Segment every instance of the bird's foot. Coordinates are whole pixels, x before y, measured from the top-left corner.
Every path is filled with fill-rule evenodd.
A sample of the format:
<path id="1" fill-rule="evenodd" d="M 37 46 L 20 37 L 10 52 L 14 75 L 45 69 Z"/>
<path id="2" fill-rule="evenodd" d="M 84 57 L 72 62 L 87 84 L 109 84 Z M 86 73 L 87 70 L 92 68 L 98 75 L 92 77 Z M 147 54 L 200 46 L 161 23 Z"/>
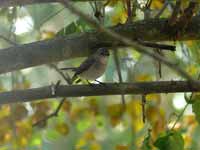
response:
<path id="1" fill-rule="evenodd" d="M 93 87 L 96 85 L 92 83 L 88 80 L 86 80 L 89 85 Z"/>
<path id="2" fill-rule="evenodd" d="M 97 80 L 94 80 L 97 82 L 101 85 L 106 86 L 106 83 L 101 82 Z"/>

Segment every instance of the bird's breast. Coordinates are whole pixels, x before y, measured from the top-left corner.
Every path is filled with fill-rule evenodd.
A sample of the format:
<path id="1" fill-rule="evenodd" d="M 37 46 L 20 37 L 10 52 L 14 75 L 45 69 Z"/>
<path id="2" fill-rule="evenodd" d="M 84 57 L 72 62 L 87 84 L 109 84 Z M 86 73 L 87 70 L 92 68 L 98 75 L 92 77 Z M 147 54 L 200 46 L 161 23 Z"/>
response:
<path id="1" fill-rule="evenodd" d="M 89 69 L 85 71 L 80 74 L 79 76 L 84 78 L 85 79 L 90 80 L 94 80 L 100 77 L 101 76 L 102 76 L 106 69 L 107 63 L 107 58 L 100 58 L 100 59 L 92 64 L 91 67 L 87 68 Z"/>

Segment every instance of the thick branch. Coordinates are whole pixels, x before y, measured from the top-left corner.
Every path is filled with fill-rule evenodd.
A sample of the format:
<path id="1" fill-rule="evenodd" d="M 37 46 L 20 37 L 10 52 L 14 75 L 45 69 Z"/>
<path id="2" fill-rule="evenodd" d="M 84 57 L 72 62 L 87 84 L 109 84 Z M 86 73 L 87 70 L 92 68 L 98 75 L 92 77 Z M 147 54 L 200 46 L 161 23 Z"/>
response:
<path id="1" fill-rule="evenodd" d="M 147 82 L 125 83 L 120 83 L 118 84 L 114 83 L 110 83 L 105 85 L 96 85 L 92 86 L 88 85 L 77 85 L 61 86 L 57 87 L 56 94 L 52 96 L 52 86 L 49 86 L 38 88 L 24 90 L 20 90 L 0 93 L 0 104 L 5 104 L 17 102 L 22 102 L 33 101 L 39 99 L 51 98 L 58 97 L 70 97 L 91 96 L 111 95 L 130 94 L 140 94 L 161 93 L 166 93 L 187 92 L 199 92 L 200 90 L 200 81 L 194 81 L 192 85 L 190 82 L 184 81 L 160 81 L 158 82 Z"/>
<path id="2" fill-rule="evenodd" d="M 59 1 L 55 0 L 0 0 L 0 8 L 3 8 L 13 6 L 21 6 L 33 4 L 49 3 L 56 3 Z M 70 0 L 74 2 L 78 2 L 82 1 L 84 2 L 91 1 L 95 1 L 93 0 Z"/>
<path id="3" fill-rule="evenodd" d="M 116 46 L 116 40 L 112 38 L 106 34 L 102 32 L 87 32 L 89 33 L 84 33 L 77 35 L 72 35 L 65 37 L 58 37 L 51 40 L 41 41 L 28 44 L 21 45 L 0 50 L 0 73 L 4 73 L 16 70 L 30 67 L 45 64 L 63 60 L 78 57 L 86 56 L 90 53 L 95 51 L 94 50 L 100 47 L 112 46 L 114 42 Z M 172 35 L 174 29 L 166 25 L 167 19 L 150 19 L 152 20 L 139 21 L 129 25 L 121 25 L 111 28 L 116 32 L 133 40 L 140 39 L 146 41 L 169 41 L 174 39 L 173 34 Z M 200 17 L 196 15 L 192 20 L 188 27 L 185 31 L 183 36 L 179 36 L 177 40 L 196 40 L 200 39 Z M 122 46 L 122 43 L 118 43 L 118 46 Z"/>

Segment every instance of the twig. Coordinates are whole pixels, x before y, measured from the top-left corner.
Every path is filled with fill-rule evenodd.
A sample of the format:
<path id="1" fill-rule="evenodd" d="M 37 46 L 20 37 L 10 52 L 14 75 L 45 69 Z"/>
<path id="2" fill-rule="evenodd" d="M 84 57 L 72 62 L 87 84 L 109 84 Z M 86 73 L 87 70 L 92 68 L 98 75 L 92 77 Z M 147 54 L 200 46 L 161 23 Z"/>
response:
<path id="1" fill-rule="evenodd" d="M 138 4 L 138 1 L 136 0 L 132 0 L 132 7 L 131 5 L 132 9 L 131 7 L 132 11 L 132 15 L 131 13 L 132 18 L 135 18 L 136 17 L 136 13 Z"/>
<path id="2" fill-rule="evenodd" d="M 179 29 L 180 27 L 182 31 L 183 29 L 183 31 L 187 28 L 189 23 L 190 23 L 193 16 L 196 8 L 198 4 L 198 3 L 194 1 L 190 1 L 189 6 L 185 9 L 183 14 L 182 14 L 177 22 L 178 25 L 179 23 Z"/>
<path id="3" fill-rule="evenodd" d="M 168 0 L 165 0 L 164 4 L 162 8 L 160 10 L 155 16 L 154 18 L 159 18 L 167 7 L 169 3 Z"/>
<path id="4" fill-rule="evenodd" d="M 52 14 L 51 14 L 42 20 L 43 21 L 37 24 L 37 28 L 39 28 L 48 21 L 57 15 L 65 9 L 65 7 L 60 9 L 59 10 Z"/>
<path id="5" fill-rule="evenodd" d="M 9 34 L 7 35 L 9 35 L 7 41 L 11 41 L 10 42 L 10 44 L 14 44 L 15 42 L 15 46 L 17 46 L 16 39 L 16 34 L 13 34 L 14 31 L 15 33 L 14 24 L 16 23 L 17 15 L 17 8 L 15 7 L 14 6 L 11 10 L 11 18 L 12 18 L 9 30 Z M 17 143 L 17 136 L 18 138 L 17 131 L 17 127 L 15 121 L 16 123 L 16 117 L 15 112 L 16 108 L 16 104 L 10 104 L 11 113 L 10 120 L 12 130 L 13 140 L 14 144 Z M 17 74 L 16 72 L 12 72 L 10 73 L 11 77 L 12 88 L 10 89 L 14 90 L 15 89 L 16 79 Z M 11 42 L 12 41 L 8 39 L 12 37 L 11 36 L 12 34 L 14 38 L 14 42 Z M 18 150 L 18 147 L 14 147 L 14 150 Z M 4 38 L 5 40 L 7 39 L 5 38 Z M 3 36 L 2 37 L 3 39 Z"/>
<path id="6" fill-rule="evenodd" d="M 152 2 L 152 0 L 148 0 L 144 8 L 143 7 L 144 15 L 144 19 L 147 19 L 151 18 L 151 11 L 150 7 Z"/>
<path id="7" fill-rule="evenodd" d="M 132 5 L 131 0 L 126 0 L 127 13 L 128 17 L 127 19 L 127 23 L 131 23 L 132 21 L 132 6 L 131 8 Z"/>
<path id="8" fill-rule="evenodd" d="M 143 40 L 138 39 L 138 43 L 144 46 L 153 48 L 166 50 L 175 51 L 176 49 L 176 47 L 172 45 L 160 44 L 150 42 L 146 41 L 141 41 Z"/>
<path id="9" fill-rule="evenodd" d="M 55 69 L 64 80 L 65 80 L 67 84 L 71 85 L 72 83 L 70 76 L 66 73 L 65 75 L 55 64 L 49 64 L 49 66 Z"/>
<path id="10" fill-rule="evenodd" d="M 182 0 L 177 0 L 176 3 L 176 4 L 173 10 L 171 17 L 169 19 L 168 24 L 171 26 L 177 23 L 177 21 L 178 15 L 180 11 L 181 3 Z"/>
<path id="11" fill-rule="evenodd" d="M 172 131 L 174 129 L 176 125 L 183 115 L 183 114 L 188 106 L 189 104 L 188 102 L 184 107 L 183 109 L 177 117 L 177 118 L 171 129 Z"/>
<path id="12" fill-rule="evenodd" d="M 14 46 L 15 46 L 19 45 L 15 42 L 6 37 L 2 35 L 0 35 L 0 38 L 4 40 L 10 44 Z"/>
<path id="13" fill-rule="evenodd" d="M 123 82 L 122 78 L 120 65 L 118 56 L 118 52 L 115 48 L 114 50 L 114 58 L 117 72 L 118 73 L 119 81 L 121 84 Z M 124 106 L 125 109 L 126 107 L 125 97 L 123 93 L 121 96 L 123 106 Z"/>
<path id="14" fill-rule="evenodd" d="M 52 113 L 48 115 L 42 119 L 38 121 L 37 122 L 32 124 L 33 127 L 37 126 L 44 122 L 53 117 L 57 117 L 60 110 L 65 100 L 65 98 L 63 98 L 60 102 L 55 111 Z"/>
<path id="15" fill-rule="evenodd" d="M 175 64 L 171 62 L 163 57 L 157 54 L 147 50 L 143 47 L 137 44 L 128 38 L 124 36 L 120 35 L 115 32 L 110 30 L 110 29 L 105 28 L 100 24 L 99 24 L 90 18 L 89 17 L 78 10 L 73 6 L 70 4 L 68 0 L 58 0 L 61 2 L 72 12 L 81 17 L 85 19 L 85 21 L 86 21 L 101 31 L 105 33 L 109 36 L 113 38 L 126 44 L 135 48 L 135 50 L 139 52 L 147 55 L 159 61 L 160 61 L 172 69 L 180 74 L 180 75 L 188 80 L 192 81 L 193 80 L 191 76 L 186 73 L 185 71 L 180 68 Z"/>
<path id="16" fill-rule="evenodd" d="M 162 78 L 162 65 L 160 61 L 158 61 L 158 73 L 160 78 Z M 158 54 L 163 56 L 164 57 L 163 53 L 159 50 L 161 49 L 157 49 L 157 52 Z"/>
<path id="17" fill-rule="evenodd" d="M 172 131 L 174 129 L 176 125 L 183 115 L 183 114 L 188 106 L 189 106 L 189 103 L 187 103 L 179 115 L 178 115 L 176 120 L 171 129 Z M 187 102 L 192 100 L 194 93 L 193 91 L 190 96 L 188 101 Z M 197 78 L 198 81 L 200 78 L 200 73 Z M 185 96 L 185 101 L 187 98 L 186 97 L 186 93 Z"/>
<path id="18" fill-rule="evenodd" d="M 146 4 L 145 8 L 149 9 L 151 5 L 153 0 L 148 0 Z"/>
<path id="19" fill-rule="evenodd" d="M 144 93 L 142 96 L 142 119 L 144 124 L 146 120 L 146 113 L 145 109 L 146 99 L 146 95 Z"/>
<path id="20" fill-rule="evenodd" d="M 32 125 L 33 127 L 39 125 L 44 122 L 53 117 L 58 116 L 58 114 L 65 100 L 65 98 L 62 98 L 62 99 L 58 105 L 55 111 L 52 113 L 46 116 L 42 119 L 36 122 Z M 63 78 L 66 82 L 67 84 L 71 85 L 72 83 L 72 81 L 68 74 L 67 73 L 65 77 L 64 73 L 56 66 L 57 65 L 51 64 L 49 66 L 55 69 Z M 55 91 L 51 94 L 53 95 L 57 95 L 57 89 L 60 84 L 60 81 L 58 81 L 54 87 L 56 89 L 54 89 Z"/>

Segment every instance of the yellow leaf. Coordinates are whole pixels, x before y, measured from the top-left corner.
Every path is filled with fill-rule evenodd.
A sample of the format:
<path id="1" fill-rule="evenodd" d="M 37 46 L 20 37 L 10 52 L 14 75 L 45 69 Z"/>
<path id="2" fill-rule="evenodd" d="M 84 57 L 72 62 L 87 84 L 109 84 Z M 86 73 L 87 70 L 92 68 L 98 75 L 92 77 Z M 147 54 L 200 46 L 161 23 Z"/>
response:
<path id="1" fill-rule="evenodd" d="M 144 124 L 142 120 L 142 116 L 139 117 L 131 120 L 132 128 L 133 131 L 135 132 L 139 132 L 144 126 Z"/>
<path id="2" fill-rule="evenodd" d="M 16 144 L 17 147 L 23 148 L 28 145 L 28 141 L 27 137 L 23 136 L 18 136 L 16 140 L 17 141 L 14 141 L 13 145 L 15 145 Z M 15 144 L 14 144 L 14 143 L 15 143 Z"/>
<path id="3" fill-rule="evenodd" d="M 62 106 L 62 110 L 68 112 L 70 112 L 72 105 L 72 104 L 69 100 L 65 100 Z"/>
<path id="4" fill-rule="evenodd" d="M 184 144 L 186 148 L 187 147 L 191 146 L 191 142 L 193 141 L 192 137 L 189 135 L 185 135 L 183 136 L 184 140 Z"/>
<path id="5" fill-rule="evenodd" d="M 139 100 L 133 99 L 135 100 L 133 100 L 128 103 L 127 104 L 127 112 L 129 115 L 131 119 L 131 123 L 133 131 L 136 132 L 140 131 L 143 127 L 144 125 L 142 121 L 142 114 L 141 101 Z"/>
<path id="6" fill-rule="evenodd" d="M 164 1 L 165 0 L 153 0 L 150 7 L 152 8 L 150 9 L 161 9 L 163 7 Z"/>
<path id="7" fill-rule="evenodd" d="M 141 75 L 136 76 L 136 81 L 152 81 L 152 77 L 150 75 L 146 74 L 139 74 Z"/>
<path id="8" fill-rule="evenodd" d="M 186 68 L 186 73 L 187 71 L 190 75 L 194 75 L 197 74 L 198 70 L 196 66 L 194 65 L 190 65 Z"/>
<path id="9" fill-rule="evenodd" d="M 147 95 L 146 96 L 146 100 L 150 101 L 154 101 L 158 104 L 160 104 L 161 99 L 159 94 L 149 94 Z"/>
<path id="10" fill-rule="evenodd" d="M 127 17 L 127 13 L 124 9 L 124 11 L 118 12 L 112 16 L 112 22 L 114 25 L 118 24 L 122 24 L 126 23 L 127 18 L 128 16 Z"/>
<path id="11" fill-rule="evenodd" d="M 67 124 L 63 122 L 58 124 L 57 124 L 55 128 L 57 132 L 58 131 L 60 134 L 64 135 L 67 135 L 69 132 L 69 128 Z"/>
<path id="12" fill-rule="evenodd" d="M 114 127 L 118 125 L 121 121 L 121 119 L 117 117 L 111 117 L 110 119 L 112 127 Z"/>
<path id="13" fill-rule="evenodd" d="M 101 150 L 101 145 L 99 143 L 95 142 L 93 142 L 92 144 L 91 142 L 90 149 L 91 150 Z"/>
<path id="14" fill-rule="evenodd" d="M 26 116 L 27 118 L 28 112 L 28 111 L 25 106 L 24 104 L 16 104 L 15 106 L 15 110 L 14 108 L 13 113 L 15 120 L 21 120 L 25 118 Z"/>
<path id="15" fill-rule="evenodd" d="M 146 116 L 148 120 L 149 121 L 153 124 L 154 123 L 158 120 L 158 118 L 160 111 L 159 113 L 159 108 L 156 106 L 149 106 L 148 108 L 147 106 L 146 112 Z"/>
<path id="16" fill-rule="evenodd" d="M 194 41 L 193 40 L 189 40 L 184 42 L 188 45 L 186 46 L 190 46 L 188 47 L 192 46 L 194 43 Z"/>
<path id="17" fill-rule="evenodd" d="M 7 142 L 10 142 L 12 137 L 11 133 L 7 132 L 4 136 L 4 140 Z"/>
<path id="18" fill-rule="evenodd" d="M 86 132 L 84 136 L 84 140 L 85 138 L 88 142 L 89 141 L 95 140 L 95 137 L 94 132 L 90 131 L 88 132 Z"/>
<path id="19" fill-rule="evenodd" d="M 197 122 L 195 116 L 193 115 L 188 115 L 184 117 L 184 122 L 188 125 L 186 126 L 196 125 Z"/>
<path id="20" fill-rule="evenodd" d="M 136 99 L 133 100 L 128 103 L 126 108 L 128 113 L 131 117 L 133 119 L 140 117 L 142 112 L 141 107 L 141 101 L 139 100 L 134 100 Z"/>
<path id="21" fill-rule="evenodd" d="M 129 147 L 126 145 L 117 145 L 115 149 L 118 150 L 129 150 Z"/>
<path id="22" fill-rule="evenodd" d="M 8 105 L 2 105 L 0 111 L 0 119 L 5 118 L 3 117 L 9 116 L 11 112 L 10 111 L 10 106 Z"/>
<path id="23" fill-rule="evenodd" d="M 18 121 L 16 122 L 17 134 L 27 138 L 30 137 L 31 137 L 32 133 L 32 124 L 28 121 Z"/>
<path id="24" fill-rule="evenodd" d="M 146 109 L 146 116 L 147 120 L 151 123 L 152 127 L 152 134 L 153 138 L 155 138 L 159 135 L 158 134 L 165 130 L 166 124 L 165 113 L 162 108 L 160 108 L 156 105 L 152 106 L 148 106 Z"/>
<path id="25" fill-rule="evenodd" d="M 85 146 L 87 143 L 85 139 L 81 138 L 82 139 L 79 139 L 77 144 L 76 145 L 76 149 L 79 149 Z"/>
<path id="26" fill-rule="evenodd" d="M 121 117 L 124 111 L 123 106 L 122 104 L 111 104 L 113 105 L 109 105 L 107 108 L 108 115 L 112 117 Z"/>

